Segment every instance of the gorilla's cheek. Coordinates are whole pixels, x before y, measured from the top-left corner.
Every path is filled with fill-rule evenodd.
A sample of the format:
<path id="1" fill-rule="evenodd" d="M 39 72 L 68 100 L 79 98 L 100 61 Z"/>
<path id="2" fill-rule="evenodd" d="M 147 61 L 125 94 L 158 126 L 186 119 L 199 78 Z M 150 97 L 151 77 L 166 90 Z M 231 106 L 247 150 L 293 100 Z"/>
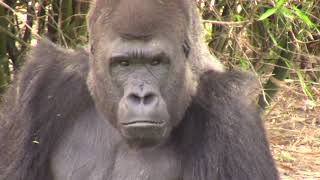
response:
<path id="1" fill-rule="evenodd" d="M 186 110 L 188 107 L 191 101 L 193 95 L 195 94 L 197 85 L 193 83 L 194 79 L 191 75 L 187 75 L 191 73 L 191 69 L 189 66 L 185 65 L 184 64 L 185 68 L 181 68 L 182 64 L 178 64 L 172 67 L 176 68 L 171 71 L 174 73 L 170 73 L 170 75 L 167 80 L 167 84 L 162 91 L 163 96 L 167 104 L 167 108 L 169 112 L 171 120 L 170 120 L 173 127 L 177 127 L 180 123 L 184 117 Z"/>

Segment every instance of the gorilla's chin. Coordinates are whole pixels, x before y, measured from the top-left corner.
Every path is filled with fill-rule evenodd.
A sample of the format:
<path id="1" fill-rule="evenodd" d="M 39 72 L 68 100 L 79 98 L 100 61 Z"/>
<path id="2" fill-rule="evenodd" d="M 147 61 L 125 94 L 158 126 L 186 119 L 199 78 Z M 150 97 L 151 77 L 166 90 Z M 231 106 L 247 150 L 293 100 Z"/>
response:
<path id="1" fill-rule="evenodd" d="M 122 123 L 121 126 L 121 132 L 122 136 L 126 139 L 129 145 L 133 144 L 132 145 L 141 147 L 155 146 L 165 141 L 169 135 L 170 131 L 170 128 L 168 128 L 167 124 L 163 122 L 159 122 L 149 121 L 143 120 L 145 121 L 136 121 L 128 123 Z"/>

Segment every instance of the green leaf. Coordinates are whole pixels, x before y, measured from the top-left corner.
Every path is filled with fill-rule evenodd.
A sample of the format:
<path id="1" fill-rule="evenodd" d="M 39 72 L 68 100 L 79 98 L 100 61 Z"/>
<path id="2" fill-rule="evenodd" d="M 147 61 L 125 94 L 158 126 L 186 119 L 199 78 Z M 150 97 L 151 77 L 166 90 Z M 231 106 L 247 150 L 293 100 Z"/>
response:
<path id="1" fill-rule="evenodd" d="M 276 3 L 276 7 L 277 9 L 281 8 L 286 1 L 287 0 L 278 0 Z"/>
<path id="2" fill-rule="evenodd" d="M 236 20 L 238 21 L 242 21 L 244 18 L 243 17 L 239 15 L 235 15 Z"/>
<path id="3" fill-rule="evenodd" d="M 305 23 L 306 25 L 307 23 L 307 26 L 311 27 L 315 27 L 315 25 L 306 14 L 295 6 L 292 6 L 293 9 L 295 13 L 299 18 L 299 19 Z"/>
<path id="4" fill-rule="evenodd" d="M 269 9 L 265 12 L 259 17 L 258 21 L 261 21 L 276 13 L 278 9 L 276 8 L 272 8 L 270 9 Z"/>
<path id="5" fill-rule="evenodd" d="M 294 18 L 294 16 L 292 12 L 288 9 L 284 7 L 280 7 L 278 10 L 283 16 L 290 19 L 291 20 L 295 19 Z"/>
<path id="6" fill-rule="evenodd" d="M 289 152 L 283 151 L 282 151 L 280 155 L 281 155 L 281 160 L 285 162 L 293 162 L 297 159 L 293 157 Z"/>
<path id="7" fill-rule="evenodd" d="M 287 66 L 291 68 L 294 68 L 299 80 L 301 86 L 304 93 L 312 102 L 315 101 L 315 100 L 311 92 L 309 87 L 306 83 L 302 74 L 301 70 L 299 69 L 295 69 L 291 62 L 287 61 L 286 62 Z"/>
<path id="8" fill-rule="evenodd" d="M 273 43 L 276 47 L 280 47 L 279 43 L 278 43 L 277 39 L 272 32 L 268 30 L 268 34 L 270 37 Z"/>
<path id="9" fill-rule="evenodd" d="M 249 60 L 248 60 L 241 58 L 239 61 L 239 65 L 242 70 L 248 70 L 250 68 L 250 64 Z"/>

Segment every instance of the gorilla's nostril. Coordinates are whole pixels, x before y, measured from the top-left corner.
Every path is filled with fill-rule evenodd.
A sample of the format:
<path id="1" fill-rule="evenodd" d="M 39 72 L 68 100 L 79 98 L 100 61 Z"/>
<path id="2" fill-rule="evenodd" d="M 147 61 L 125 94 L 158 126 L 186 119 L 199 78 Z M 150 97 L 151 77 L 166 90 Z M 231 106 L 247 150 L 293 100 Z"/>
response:
<path id="1" fill-rule="evenodd" d="M 143 103 L 144 105 L 148 105 L 153 103 L 156 102 L 157 98 L 158 97 L 154 94 L 152 93 L 148 93 L 150 94 L 145 95 L 143 99 Z"/>
<path id="2" fill-rule="evenodd" d="M 146 106 L 147 105 L 156 104 L 158 99 L 157 95 L 155 93 L 149 92 L 144 95 L 140 95 L 136 93 L 132 93 L 129 95 L 127 97 L 128 102 L 133 105 L 137 105 L 142 104 Z"/>
<path id="3" fill-rule="evenodd" d="M 133 103 L 134 104 L 140 104 L 142 100 L 142 98 L 136 94 L 130 94 L 128 97 L 129 102 Z"/>

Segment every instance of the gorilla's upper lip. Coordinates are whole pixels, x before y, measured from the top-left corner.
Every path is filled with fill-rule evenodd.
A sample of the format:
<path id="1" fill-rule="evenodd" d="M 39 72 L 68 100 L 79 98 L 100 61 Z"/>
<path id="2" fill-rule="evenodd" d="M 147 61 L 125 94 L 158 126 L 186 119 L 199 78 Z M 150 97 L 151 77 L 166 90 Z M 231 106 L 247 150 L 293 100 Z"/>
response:
<path id="1" fill-rule="evenodd" d="M 160 126 L 164 124 L 164 122 L 163 121 L 159 121 L 145 120 L 132 120 L 134 121 L 120 123 L 123 125 L 126 126 Z"/>

